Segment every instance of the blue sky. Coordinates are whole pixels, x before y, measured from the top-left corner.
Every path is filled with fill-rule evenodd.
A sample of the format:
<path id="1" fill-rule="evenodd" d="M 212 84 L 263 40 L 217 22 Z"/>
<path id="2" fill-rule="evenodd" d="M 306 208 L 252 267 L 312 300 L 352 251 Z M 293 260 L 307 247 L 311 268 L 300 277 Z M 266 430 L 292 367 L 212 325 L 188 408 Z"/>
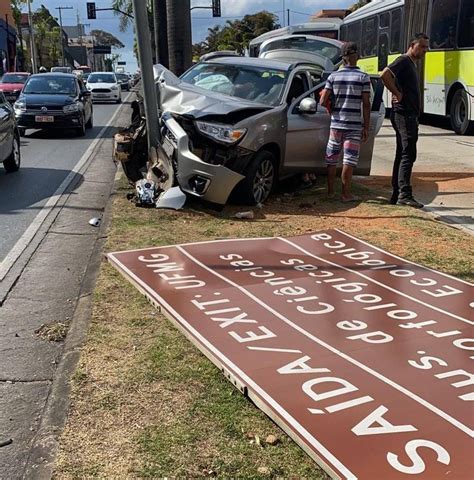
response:
<path id="1" fill-rule="evenodd" d="M 195 9 L 192 13 L 193 42 L 201 41 L 205 39 L 209 27 L 250 14 L 263 10 L 267 10 L 281 17 L 280 24 L 283 24 L 283 10 L 286 18 L 286 9 L 291 9 L 290 20 L 291 24 L 302 23 L 308 21 L 311 14 L 324 8 L 345 8 L 353 4 L 355 0 L 221 0 L 222 19 L 213 18 L 210 10 Z M 133 54 L 133 41 L 134 35 L 131 27 L 125 32 L 119 31 L 119 20 L 111 11 L 97 12 L 97 20 L 87 20 L 86 9 L 86 0 L 32 0 L 32 8 L 37 9 L 43 4 L 51 11 L 52 15 L 57 16 L 58 12 L 55 8 L 59 6 L 73 6 L 74 10 L 62 10 L 63 25 L 76 25 L 78 13 L 81 23 L 89 23 L 91 27 L 86 27 L 86 31 L 96 28 L 108 31 L 116 36 L 125 44 L 125 48 L 116 50 L 121 56 L 121 60 L 127 62 L 126 70 L 133 72 L 137 69 L 137 64 Z M 110 0 L 96 0 L 96 8 L 110 8 Z M 210 5 L 212 0 L 191 0 L 191 6 Z"/>

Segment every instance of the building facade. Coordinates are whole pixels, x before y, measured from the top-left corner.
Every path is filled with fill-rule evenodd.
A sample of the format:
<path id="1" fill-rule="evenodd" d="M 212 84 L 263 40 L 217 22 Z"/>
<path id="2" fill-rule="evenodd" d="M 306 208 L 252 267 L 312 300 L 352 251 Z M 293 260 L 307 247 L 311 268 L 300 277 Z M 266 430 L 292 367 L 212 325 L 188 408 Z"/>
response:
<path id="1" fill-rule="evenodd" d="M 17 58 L 16 57 L 17 51 L 16 47 L 17 41 L 17 33 L 14 24 L 15 23 L 13 18 L 10 0 L 0 0 L 0 75 L 8 71 L 15 71 Z"/>

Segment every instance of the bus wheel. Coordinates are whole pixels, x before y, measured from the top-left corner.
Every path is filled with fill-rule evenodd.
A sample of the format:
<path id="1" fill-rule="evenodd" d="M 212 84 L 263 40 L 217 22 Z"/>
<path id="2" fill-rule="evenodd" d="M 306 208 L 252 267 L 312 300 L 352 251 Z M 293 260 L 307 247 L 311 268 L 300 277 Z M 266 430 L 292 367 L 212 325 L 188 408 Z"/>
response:
<path id="1" fill-rule="evenodd" d="M 457 134 L 462 135 L 466 134 L 469 131 L 471 122 L 469 116 L 469 100 L 467 94 L 464 89 L 460 88 L 455 92 L 451 102 L 450 109 L 450 119 L 452 128 Z"/>

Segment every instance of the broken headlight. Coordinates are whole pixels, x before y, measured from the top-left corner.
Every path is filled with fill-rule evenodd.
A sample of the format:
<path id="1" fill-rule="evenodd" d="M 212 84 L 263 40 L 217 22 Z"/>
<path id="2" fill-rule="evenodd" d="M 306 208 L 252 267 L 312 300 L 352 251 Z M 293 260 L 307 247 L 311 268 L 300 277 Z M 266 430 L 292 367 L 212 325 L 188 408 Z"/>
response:
<path id="1" fill-rule="evenodd" d="M 206 122 L 200 121 L 196 121 L 195 124 L 197 128 L 202 134 L 207 136 L 217 141 L 229 144 L 233 144 L 242 139 L 248 129 L 243 128 L 237 129 L 230 125 L 215 123 Z"/>

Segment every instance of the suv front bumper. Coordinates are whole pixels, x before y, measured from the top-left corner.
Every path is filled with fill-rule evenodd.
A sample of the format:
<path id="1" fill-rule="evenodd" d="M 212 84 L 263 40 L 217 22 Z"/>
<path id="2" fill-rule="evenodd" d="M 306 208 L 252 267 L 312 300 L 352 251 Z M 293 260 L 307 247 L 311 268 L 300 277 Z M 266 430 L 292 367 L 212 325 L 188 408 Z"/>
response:
<path id="1" fill-rule="evenodd" d="M 222 165 L 211 164 L 203 161 L 189 149 L 189 138 L 186 132 L 170 114 L 165 113 L 162 118 L 166 126 L 167 131 L 163 137 L 162 142 L 162 146 L 172 165 L 179 185 L 182 190 L 187 193 L 213 203 L 224 205 L 235 186 L 245 177 L 238 173 L 233 171 Z"/>

